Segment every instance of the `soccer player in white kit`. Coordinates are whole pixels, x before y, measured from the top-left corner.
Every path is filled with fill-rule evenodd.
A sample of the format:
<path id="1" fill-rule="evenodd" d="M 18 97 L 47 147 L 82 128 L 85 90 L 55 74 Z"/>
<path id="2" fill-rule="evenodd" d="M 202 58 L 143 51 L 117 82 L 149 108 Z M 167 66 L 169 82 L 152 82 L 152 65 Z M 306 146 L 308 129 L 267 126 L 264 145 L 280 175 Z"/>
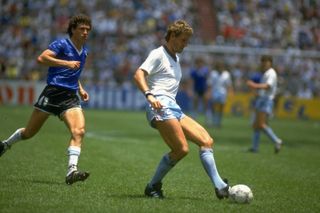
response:
<path id="1" fill-rule="evenodd" d="M 247 80 L 247 85 L 252 89 L 257 90 L 258 96 L 255 102 L 254 106 L 255 110 L 253 126 L 253 130 L 252 147 L 248 150 L 251 152 L 258 152 L 260 138 L 260 134 L 261 130 L 271 139 L 275 146 L 274 147 L 275 153 L 277 153 L 281 150 L 282 140 L 276 136 L 272 129 L 268 124 L 268 118 L 272 113 L 274 101 L 274 98 L 276 94 L 277 86 L 277 75 L 276 71 L 272 67 L 272 57 L 264 54 L 261 58 L 261 68 L 263 69 L 264 73 L 262 77 L 261 83 L 256 83 L 251 80 Z"/>
<path id="2" fill-rule="evenodd" d="M 218 63 L 216 68 L 218 69 L 211 71 L 210 75 L 208 79 L 209 90 L 210 94 L 209 98 L 210 106 L 212 114 L 212 122 L 215 127 L 221 127 L 222 120 L 224 107 L 228 94 L 233 94 L 234 92 L 232 84 L 232 81 L 230 73 L 226 70 L 224 68 L 223 64 L 219 63 Z M 211 119 L 210 115 L 208 119 Z"/>
<path id="3" fill-rule="evenodd" d="M 148 102 L 147 110 L 147 118 L 152 127 L 156 128 L 171 151 L 163 156 L 158 166 L 154 175 L 146 187 L 144 192 L 146 196 L 156 198 L 163 198 L 162 181 L 166 174 L 184 157 L 188 154 L 189 150 L 187 140 L 190 140 L 199 146 L 199 153 L 201 161 L 215 188 L 216 196 L 220 199 L 227 198 L 229 186 L 226 180 L 222 180 L 216 167 L 212 147 L 214 142 L 206 130 L 197 122 L 182 112 L 175 99 L 178 89 L 182 73 L 177 53 L 181 53 L 188 43 L 194 31 L 185 20 L 178 20 L 168 26 L 165 38 L 167 43 L 151 51 L 148 57 L 136 71 L 134 76 L 134 80 L 137 86 L 145 95 Z"/>

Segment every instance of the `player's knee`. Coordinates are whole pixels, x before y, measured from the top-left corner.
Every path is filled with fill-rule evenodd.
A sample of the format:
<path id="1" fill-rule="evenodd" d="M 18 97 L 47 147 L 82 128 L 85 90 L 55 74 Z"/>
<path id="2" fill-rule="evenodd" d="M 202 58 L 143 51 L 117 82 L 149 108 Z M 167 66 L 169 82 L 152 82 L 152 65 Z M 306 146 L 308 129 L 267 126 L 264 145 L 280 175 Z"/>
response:
<path id="1" fill-rule="evenodd" d="M 21 139 L 26 140 L 32 138 L 36 133 L 37 132 L 28 131 L 27 129 L 23 129 L 21 132 Z"/>
<path id="2" fill-rule="evenodd" d="M 21 135 L 21 139 L 26 140 L 32 138 L 32 135 L 26 133 Z"/>
<path id="3" fill-rule="evenodd" d="M 252 126 L 253 129 L 258 130 L 263 128 L 263 125 L 259 123 L 254 123 Z"/>
<path id="4" fill-rule="evenodd" d="M 201 147 L 211 148 L 214 144 L 214 141 L 212 137 L 208 137 L 204 139 L 203 139 Z"/>
<path id="5" fill-rule="evenodd" d="M 72 137 L 77 138 L 83 138 L 85 134 L 85 128 L 83 127 L 81 128 L 74 128 L 72 131 Z"/>
<path id="6" fill-rule="evenodd" d="M 189 147 L 188 146 L 184 146 L 182 147 L 178 150 L 176 151 L 176 155 L 179 160 L 185 157 L 189 152 Z"/>

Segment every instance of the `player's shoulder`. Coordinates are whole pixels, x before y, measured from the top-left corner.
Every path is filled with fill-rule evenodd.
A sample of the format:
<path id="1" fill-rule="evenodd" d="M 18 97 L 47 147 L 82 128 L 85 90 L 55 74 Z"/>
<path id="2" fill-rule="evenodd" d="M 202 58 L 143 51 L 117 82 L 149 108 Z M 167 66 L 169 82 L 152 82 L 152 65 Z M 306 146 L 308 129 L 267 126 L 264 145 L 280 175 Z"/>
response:
<path id="1" fill-rule="evenodd" d="M 67 41 L 67 39 L 63 38 L 59 38 L 57 39 L 56 39 L 50 43 L 49 47 L 52 48 L 56 49 L 57 48 L 61 48 L 65 47 L 69 45 Z"/>
<path id="2" fill-rule="evenodd" d="M 160 61 L 164 59 L 166 55 L 165 49 L 161 46 L 159 47 L 154 49 L 150 51 L 149 56 L 149 58 L 152 58 L 154 60 L 160 60 Z"/>
<path id="3" fill-rule="evenodd" d="M 52 44 L 56 44 L 67 45 L 68 43 L 67 38 L 59 38 L 55 39 L 52 43 Z"/>
<path id="4" fill-rule="evenodd" d="M 266 74 L 271 75 L 275 75 L 276 77 L 277 74 L 275 69 L 273 68 L 269 68 L 266 72 Z"/>
<path id="5" fill-rule="evenodd" d="M 227 70 L 223 70 L 223 72 L 221 74 L 222 77 L 225 78 L 230 78 L 231 76 L 230 72 Z"/>
<path id="6" fill-rule="evenodd" d="M 88 55 L 89 49 L 85 44 L 83 47 L 83 51 L 85 55 Z"/>
<path id="7" fill-rule="evenodd" d="M 152 50 L 151 51 L 150 53 L 161 55 L 165 53 L 165 48 L 162 46 L 159 47 Z"/>
<path id="8" fill-rule="evenodd" d="M 211 70 L 210 75 L 212 78 L 217 78 L 219 76 L 219 72 L 216 70 Z"/>

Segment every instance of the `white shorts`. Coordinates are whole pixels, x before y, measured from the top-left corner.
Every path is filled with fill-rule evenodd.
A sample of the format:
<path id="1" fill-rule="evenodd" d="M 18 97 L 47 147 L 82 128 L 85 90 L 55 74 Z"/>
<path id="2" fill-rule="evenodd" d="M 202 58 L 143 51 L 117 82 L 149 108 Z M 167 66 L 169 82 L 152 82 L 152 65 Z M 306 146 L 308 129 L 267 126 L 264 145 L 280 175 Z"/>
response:
<path id="1" fill-rule="evenodd" d="M 265 97 L 258 97 L 256 101 L 255 102 L 255 106 L 254 106 L 256 110 L 260 112 L 264 112 L 268 114 L 268 115 L 272 115 L 273 107 L 273 100 L 270 99 Z"/>
<path id="2" fill-rule="evenodd" d="M 149 123 L 152 127 L 155 127 L 153 123 L 153 121 L 162 121 L 172 119 L 176 119 L 180 120 L 184 117 L 186 116 L 182 111 L 181 109 L 174 99 L 164 95 L 155 96 L 155 97 L 158 101 L 159 100 L 163 107 L 164 108 L 162 108 L 158 110 L 153 109 L 150 104 L 147 105 L 146 110 L 147 119 Z"/>

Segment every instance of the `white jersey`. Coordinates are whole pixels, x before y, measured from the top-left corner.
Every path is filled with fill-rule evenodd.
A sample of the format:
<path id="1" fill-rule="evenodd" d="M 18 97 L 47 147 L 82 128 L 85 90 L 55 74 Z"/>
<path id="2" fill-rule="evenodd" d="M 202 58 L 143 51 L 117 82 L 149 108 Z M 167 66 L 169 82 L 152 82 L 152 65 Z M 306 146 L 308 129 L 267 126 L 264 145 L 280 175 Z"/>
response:
<path id="1" fill-rule="evenodd" d="M 220 73 L 214 70 L 215 71 L 212 71 L 209 78 L 208 85 L 210 85 L 212 89 L 212 93 L 211 91 L 212 96 L 214 96 L 214 94 L 218 94 L 226 96 L 228 91 L 228 86 L 229 88 L 232 84 L 231 76 L 229 72 L 226 70 L 222 71 L 222 73 Z"/>
<path id="2" fill-rule="evenodd" d="M 151 91 L 155 95 L 165 95 L 175 99 L 178 91 L 180 81 L 182 76 L 181 69 L 178 56 L 176 56 L 177 62 L 172 58 L 163 46 L 158 48 L 151 51 L 149 55 L 139 68 L 147 72 L 148 74 L 147 79 L 147 83 Z"/>
<path id="3" fill-rule="evenodd" d="M 259 89 L 258 91 L 258 95 L 261 97 L 269 98 L 270 99 L 274 99 L 275 95 L 276 95 L 277 85 L 277 75 L 276 71 L 272 68 L 270 68 L 263 74 L 262 78 L 261 83 L 265 83 L 269 85 L 270 86 L 269 89 Z"/>

